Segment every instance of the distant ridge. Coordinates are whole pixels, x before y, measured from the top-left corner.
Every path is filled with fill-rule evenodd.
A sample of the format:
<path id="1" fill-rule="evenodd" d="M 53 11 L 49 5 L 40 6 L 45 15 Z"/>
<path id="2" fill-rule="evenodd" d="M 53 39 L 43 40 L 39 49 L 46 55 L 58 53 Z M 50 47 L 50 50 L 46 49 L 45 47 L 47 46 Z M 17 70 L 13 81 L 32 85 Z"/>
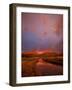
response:
<path id="1" fill-rule="evenodd" d="M 57 55 L 55 54 L 59 55 L 63 55 L 63 53 L 61 52 L 56 51 L 49 49 L 47 50 L 33 50 L 30 52 L 22 52 L 22 56 L 27 55 L 37 55 L 48 54 L 48 55 L 50 54 L 54 54 Z"/>

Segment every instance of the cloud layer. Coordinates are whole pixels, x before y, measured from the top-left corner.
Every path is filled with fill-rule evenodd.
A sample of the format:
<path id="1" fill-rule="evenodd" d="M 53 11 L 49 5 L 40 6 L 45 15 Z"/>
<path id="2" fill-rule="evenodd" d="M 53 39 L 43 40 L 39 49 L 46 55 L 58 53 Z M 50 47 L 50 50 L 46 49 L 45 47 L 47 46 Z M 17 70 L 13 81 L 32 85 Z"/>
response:
<path id="1" fill-rule="evenodd" d="M 39 50 L 52 49 L 56 51 L 61 51 L 62 53 L 63 45 L 63 15 L 61 15 L 53 14 L 55 15 L 51 14 L 43 14 L 27 13 L 22 13 L 22 51 L 25 52 L 35 50 Z"/>

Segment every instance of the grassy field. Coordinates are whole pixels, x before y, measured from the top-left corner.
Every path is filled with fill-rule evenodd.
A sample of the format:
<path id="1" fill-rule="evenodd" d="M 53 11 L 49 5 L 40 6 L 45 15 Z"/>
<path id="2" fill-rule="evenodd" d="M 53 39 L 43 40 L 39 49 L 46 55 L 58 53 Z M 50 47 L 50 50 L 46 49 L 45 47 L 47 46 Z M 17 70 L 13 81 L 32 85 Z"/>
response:
<path id="1" fill-rule="evenodd" d="M 39 54 L 28 54 L 28 55 L 25 55 L 24 56 L 22 55 L 22 77 L 26 76 L 27 77 L 27 76 L 37 76 L 37 72 L 36 72 L 37 70 L 36 70 L 36 64 L 37 64 L 37 62 L 40 62 L 38 61 L 41 58 L 43 60 L 43 62 L 45 62 L 47 64 L 47 63 L 51 63 L 52 65 L 55 65 L 59 67 L 63 67 L 63 55 L 62 54 L 57 54 L 57 53 L 45 53 L 45 54 L 40 54 L 40 55 Z M 58 72 L 59 72 L 59 69 Z M 52 68 L 53 68 L 53 67 Z M 48 70 L 48 69 L 47 69 Z M 48 72 L 48 71 L 47 71 Z"/>
<path id="2" fill-rule="evenodd" d="M 63 65 L 63 57 L 61 56 L 57 56 L 59 57 L 28 57 L 28 58 L 26 57 L 22 57 L 22 62 L 25 61 L 23 62 L 28 62 L 32 61 L 36 62 L 39 58 L 42 58 L 45 62 L 49 62 L 54 64 Z"/>

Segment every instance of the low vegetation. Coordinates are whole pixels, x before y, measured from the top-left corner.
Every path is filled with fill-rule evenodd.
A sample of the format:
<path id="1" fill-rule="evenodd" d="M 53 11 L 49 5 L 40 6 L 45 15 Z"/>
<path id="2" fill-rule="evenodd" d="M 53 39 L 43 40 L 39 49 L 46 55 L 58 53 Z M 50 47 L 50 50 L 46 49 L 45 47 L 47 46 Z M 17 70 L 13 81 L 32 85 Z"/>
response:
<path id="1" fill-rule="evenodd" d="M 48 53 L 50 54 L 46 53 L 44 54 L 32 54 L 28 55 L 30 54 L 26 55 L 24 55 L 26 54 L 22 55 L 22 78 L 24 76 L 28 77 L 26 76 L 36 76 L 35 67 L 36 63 L 37 63 L 39 58 L 41 58 L 44 62 L 53 64 L 63 66 L 63 55 L 62 54 L 52 53 Z"/>

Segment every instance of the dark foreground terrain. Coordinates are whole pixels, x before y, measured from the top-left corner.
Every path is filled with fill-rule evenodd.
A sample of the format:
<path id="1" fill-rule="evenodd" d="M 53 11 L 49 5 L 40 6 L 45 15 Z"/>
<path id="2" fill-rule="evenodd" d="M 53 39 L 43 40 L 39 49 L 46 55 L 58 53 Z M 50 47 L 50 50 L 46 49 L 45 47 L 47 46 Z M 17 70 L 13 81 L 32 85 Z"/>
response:
<path id="1" fill-rule="evenodd" d="M 63 58 L 62 54 L 50 53 L 46 53 L 42 54 L 34 54 L 36 55 L 32 54 L 26 54 L 23 56 L 22 57 L 22 77 L 26 77 L 37 76 L 44 76 L 59 75 L 63 75 Z"/>

